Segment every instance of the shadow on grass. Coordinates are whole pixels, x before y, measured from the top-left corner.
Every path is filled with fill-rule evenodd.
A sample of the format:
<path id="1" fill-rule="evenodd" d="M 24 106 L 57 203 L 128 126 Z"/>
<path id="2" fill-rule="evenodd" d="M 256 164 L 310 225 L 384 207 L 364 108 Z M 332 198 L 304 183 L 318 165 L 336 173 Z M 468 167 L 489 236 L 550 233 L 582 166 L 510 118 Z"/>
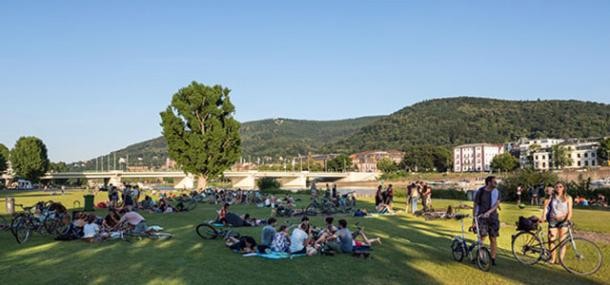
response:
<path id="1" fill-rule="evenodd" d="M 368 260 L 342 255 L 332 257 L 322 256 L 296 258 L 292 260 L 270 260 L 254 257 L 245 257 L 232 253 L 218 240 L 209 241 L 200 239 L 194 231 L 196 224 L 214 218 L 216 206 L 200 204 L 194 212 L 171 214 L 144 214 L 149 224 L 159 224 L 174 235 L 173 239 L 166 241 L 145 240 L 129 243 L 119 240 L 93 244 L 87 244 L 81 241 L 61 242 L 51 241 L 49 237 L 34 236 L 30 243 L 18 245 L 6 234 L 0 233 L 0 274 L 4 280 L 19 283 L 122 284 L 197 284 L 213 282 L 219 284 L 324 284 L 348 283 L 363 284 L 435 284 L 458 283 L 495 283 L 499 280 L 521 283 L 596 283 L 591 279 L 572 275 L 559 269 L 552 269 L 541 266 L 531 267 L 522 266 L 515 261 L 507 250 L 500 250 L 499 265 L 487 273 L 483 273 L 467 262 L 457 263 L 451 259 L 449 245 L 456 232 L 442 222 L 428 221 L 410 216 L 384 216 L 373 218 L 357 218 L 346 216 L 336 216 L 336 220 L 346 218 L 351 228 L 358 221 L 364 226 L 369 237 L 381 236 L 384 244 L 373 248 L 372 259 Z M 265 218 L 271 210 L 244 206 L 234 206 L 233 211 Z M 259 238 L 261 228 L 238 228 L 239 233 Z M 311 219 L 313 224 L 322 225 L 324 217 L 318 216 Z M 279 223 L 289 220 L 295 223 L 300 218 L 280 219 Z M 361 207 L 372 208 L 372 204 L 361 202 Z M 99 216 L 105 211 L 98 211 Z"/>

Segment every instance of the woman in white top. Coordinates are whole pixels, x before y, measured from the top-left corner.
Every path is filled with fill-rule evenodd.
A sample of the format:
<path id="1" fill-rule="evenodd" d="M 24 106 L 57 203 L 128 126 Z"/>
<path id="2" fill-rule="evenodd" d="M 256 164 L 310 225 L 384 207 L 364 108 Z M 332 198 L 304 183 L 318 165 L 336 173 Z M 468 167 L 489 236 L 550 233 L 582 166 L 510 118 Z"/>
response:
<path id="1" fill-rule="evenodd" d="M 572 198 L 568 195 L 563 183 L 557 183 L 555 186 L 555 194 L 545 201 L 543 210 L 542 221 L 544 222 L 548 222 L 549 226 L 549 246 L 554 243 L 562 241 L 565 237 L 567 233 L 569 224 L 572 219 L 572 211 L 573 205 Z M 551 261 L 552 265 L 556 263 L 556 251 L 553 251 Z M 565 251 L 560 254 L 565 254 Z"/>

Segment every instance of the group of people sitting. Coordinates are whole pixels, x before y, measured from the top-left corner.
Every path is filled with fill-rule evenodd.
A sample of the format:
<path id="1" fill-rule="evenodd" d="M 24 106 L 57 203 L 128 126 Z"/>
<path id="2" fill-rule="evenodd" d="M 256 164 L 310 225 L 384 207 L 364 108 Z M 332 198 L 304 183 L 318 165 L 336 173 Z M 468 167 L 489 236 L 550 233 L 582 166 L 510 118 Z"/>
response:
<path id="1" fill-rule="evenodd" d="M 606 198 L 603 194 L 599 193 L 596 197 L 588 199 L 585 197 L 581 195 L 576 196 L 576 198 L 574 198 L 574 205 L 588 207 L 588 206 L 601 207 L 609 207 L 608 202 Z"/>
<path id="2" fill-rule="evenodd" d="M 74 217 L 67 232 L 57 237 L 57 240 L 70 240 L 81 239 L 88 242 L 95 242 L 104 240 L 112 237 L 112 233 L 116 232 L 129 230 L 136 234 L 143 234 L 149 231 L 145 218 L 138 213 L 127 208 L 120 209 L 110 208 L 106 216 L 102 218 L 95 215 L 95 213 L 76 212 L 72 213 Z"/>
<path id="3" fill-rule="evenodd" d="M 332 255 L 336 253 L 356 253 L 368 251 L 374 242 L 381 244 L 381 238 L 368 239 L 362 227 L 353 232 L 349 230 L 346 219 L 340 219 L 335 227 L 333 217 L 326 217 L 324 228 L 317 228 L 310 224 L 309 218 L 305 216 L 301 220 L 301 222 L 290 231 L 293 226 L 283 225 L 276 227 L 277 221 L 273 216 L 267 220 L 267 225 L 262 229 L 260 241 L 258 244 L 254 238 L 250 236 L 243 236 L 238 238 L 232 237 L 227 238 L 225 245 L 235 252 L 244 253 L 286 253 L 294 255 L 306 255 L 310 256 L 318 254 Z"/>
<path id="4" fill-rule="evenodd" d="M 375 195 L 375 203 L 376 211 L 383 214 L 388 213 L 394 213 L 392 207 L 394 196 L 393 184 L 389 184 L 385 191 L 383 190 L 382 185 L 378 185 Z"/>

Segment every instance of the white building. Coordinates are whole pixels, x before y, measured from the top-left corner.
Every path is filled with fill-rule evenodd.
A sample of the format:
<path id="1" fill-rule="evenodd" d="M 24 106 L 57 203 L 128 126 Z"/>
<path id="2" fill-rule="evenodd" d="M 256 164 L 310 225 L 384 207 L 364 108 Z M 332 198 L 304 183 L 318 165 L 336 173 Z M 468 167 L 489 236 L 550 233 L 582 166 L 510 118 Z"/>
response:
<path id="1" fill-rule="evenodd" d="M 522 140 L 519 145 L 520 155 L 520 163 L 521 167 L 525 167 L 529 165 L 529 158 L 531 157 L 534 169 L 543 170 L 553 169 L 553 159 L 552 146 L 559 145 L 565 148 L 572 160 L 572 164 L 564 166 L 563 168 L 576 168 L 593 167 L 598 166 L 597 155 L 597 150 L 599 146 L 599 142 L 593 140 L 581 139 L 569 139 L 565 140 L 559 139 L 550 139 Z M 535 144 L 538 146 L 533 149 L 531 146 Z"/>
<path id="2" fill-rule="evenodd" d="M 456 146 L 453 151 L 454 165 L 454 172 L 475 172 L 490 171 L 491 169 L 490 164 L 495 156 L 504 152 L 504 148 L 502 144 L 496 144 L 480 143 L 478 144 L 469 144 Z"/>
<path id="3" fill-rule="evenodd" d="M 567 168 L 573 168 L 594 167 L 599 166 L 598 164 L 597 151 L 600 145 L 600 143 L 596 141 L 581 141 L 577 140 L 575 141 L 571 141 L 565 142 L 562 146 L 566 148 L 569 153 L 572 160 L 572 165 L 564 167 Z"/>
<path id="4" fill-rule="evenodd" d="M 549 151 L 552 146 L 562 143 L 564 140 L 560 139 L 548 138 L 544 138 L 542 139 L 523 139 L 519 140 L 518 144 L 519 154 L 520 154 L 519 159 L 520 166 L 523 167 L 529 165 L 529 161 L 528 156 L 532 155 L 533 160 L 534 168 L 539 169 L 548 169 L 550 160 L 549 155 Z M 537 151 L 534 153 L 530 153 L 533 145 L 537 145 Z"/>

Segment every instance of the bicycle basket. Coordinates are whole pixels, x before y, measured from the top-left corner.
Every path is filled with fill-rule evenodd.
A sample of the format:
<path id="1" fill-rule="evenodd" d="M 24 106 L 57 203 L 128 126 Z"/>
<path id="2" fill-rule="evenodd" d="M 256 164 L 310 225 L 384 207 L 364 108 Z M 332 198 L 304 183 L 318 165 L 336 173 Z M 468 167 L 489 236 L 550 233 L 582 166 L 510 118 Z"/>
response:
<path id="1" fill-rule="evenodd" d="M 517 230 L 520 231 L 532 231 L 536 230 L 538 225 L 538 221 L 539 221 L 537 217 L 533 216 L 527 218 L 522 216 L 520 216 L 518 222 L 516 223 L 517 225 Z"/>

